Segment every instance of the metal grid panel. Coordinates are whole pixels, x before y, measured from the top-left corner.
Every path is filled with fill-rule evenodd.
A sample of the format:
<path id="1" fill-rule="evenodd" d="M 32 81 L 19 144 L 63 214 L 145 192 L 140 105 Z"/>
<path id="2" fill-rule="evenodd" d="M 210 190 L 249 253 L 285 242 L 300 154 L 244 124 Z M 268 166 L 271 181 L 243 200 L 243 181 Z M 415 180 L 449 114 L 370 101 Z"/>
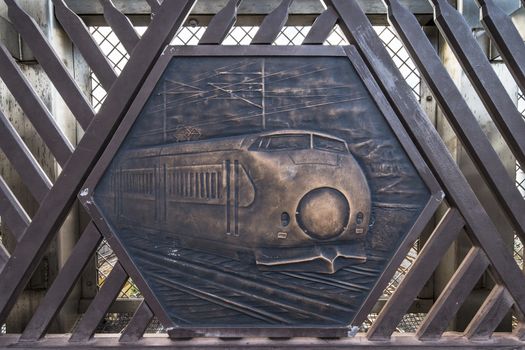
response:
<path id="1" fill-rule="evenodd" d="M 376 26 L 376 30 L 385 44 L 404 77 L 416 95 L 420 99 L 421 78 L 418 71 L 401 42 L 395 35 L 391 28 L 387 26 Z M 91 27 L 91 33 L 103 52 L 108 57 L 118 74 L 122 71 L 129 57 L 121 43 L 109 27 Z M 311 27 L 307 26 L 288 26 L 283 29 L 273 44 L 277 45 L 300 45 Z M 256 26 L 234 26 L 222 44 L 226 45 L 249 45 L 258 29 Z M 180 29 L 172 42 L 173 45 L 197 45 L 204 32 L 206 27 L 184 27 Z M 105 97 L 106 92 L 92 73 L 92 88 L 91 95 L 94 108 L 98 110 Z M 324 45 L 347 45 L 348 42 L 338 26 L 336 26 L 326 41 Z M 137 32 L 142 33 L 145 27 L 137 27 Z"/>
<path id="2" fill-rule="evenodd" d="M 420 74 L 405 48 L 404 49 L 403 43 L 399 40 L 391 27 L 387 26 L 377 26 L 375 29 L 388 51 L 393 60 L 408 84 L 418 99 L 419 101 L 421 97 L 421 79 Z"/>
<path id="3" fill-rule="evenodd" d="M 101 323 L 97 326 L 96 333 L 108 333 L 110 334 L 121 333 L 125 328 L 133 316 L 133 313 L 108 313 Z M 146 331 L 146 333 L 151 334 L 164 334 L 168 332 L 166 330 L 157 318 L 155 317 L 151 322 Z"/>
<path id="4" fill-rule="evenodd" d="M 275 45 L 299 45 L 302 43 L 311 27 L 307 26 L 290 26 L 283 28 L 273 44 Z"/>
<path id="5" fill-rule="evenodd" d="M 515 235 L 514 244 L 514 257 L 521 269 L 525 269 L 524 260 L 524 250 L 525 248 L 523 244 L 520 239 L 516 236 Z"/>
<path id="6" fill-rule="evenodd" d="M 513 253 L 514 257 L 521 269 L 525 269 L 525 263 L 524 259 L 525 255 L 525 247 L 520 239 L 515 235 L 514 242 Z M 521 168 L 520 164 L 516 161 L 516 175 L 515 182 L 518 189 L 525 199 L 525 170 Z M 525 94 L 518 90 L 518 109 L 525 119 Z M 512 324 L 515 329 L 518 325 L 518 321 L 517 316 L 513 315 Z"/>
<path id="7" fill-rule="evenodd" d="M 129 56 L 121 43 L 110 27 L 90 27 L 90 32 L 104 54 L 108 59 L 117 73 L 120 74 L 120 73 L 129 59 Z M 91 74 L 92 87 L 91 88 L 91 98 L 93 107 L 98 111 L 106 96 L 106 92 L 94 74 Z"/>
<path id="8" fill-rule="evenodd" d="M 412 333 L 416 332 L 416 331 L 426 315 L 425 313 L 408 313 L 404 315 L 398 326 L 396 328 L 396 332 L 403 333 Z M 379 314 L 370 314 L 365 322 L 361 326 L 360 331 L 365 332 L 369 330 L 373 323 L 377 318 Z"/>
<path id="9" fill-rule="evenodd" d="M 206 28 L 207 27 L 198 26 L 194 27 L 184 27 L 180 29 L 172 42 L 173 45 L 197 45 L 200 39 L 204 33 Z"/>
<path id="10" fill-rule="evenodd" d="M 117 258 L 115 254 L 111 248 L 106 240 L 103 240 L 97 249 L 96 254 L 96 263 L 97 283 L 97 287 L 101 287 L 104 283 L 109 274 L 117 262 Z M 119 298 L 138 298 L 142 297 L 138 288 L 130 277 L 126 282 L 119 294 Z"/>
<path id="11" fill-rule="evenodd" d="M 524 246 L 522 241 L 517 237 L 515 237 L 514 244 L 514 256 L 516 260 L 522 269 L 525 269 L 524 260 Z M 525 170 L 520 167 L 519 163 L 516 163 L 516 185 L 523 197 L 525 198 Z M 525 95 L 520 91 L 518 94 L 518 109 L 525 119 Z"/>
<path id="12" fill-rule="evenodd" d="M 258 27 L 254 26 L 234 26 L 229 33 L 223 42 L 223 45 L 249 45 L 254 36 L 258 29 Z"/>
<path id="13" fill-rule="evenodd" d="M 309 26 L 288 26 L 283 28 L 274 43 L 274 45 L 300 45 L 308 33 L 311 27 Z M 258 30 L 258 26 L 235 26 L 230 31 L 228 35 L 222 43 L 224 45 L 249 45 L 254 36 Z M 330 35 L 324 43 L 326 45 L 347 45 L 348 43 L 338 25 L 332 31 Z"/>
<path id="14" fill-rule="evenodd" d="M 520 191 L 523 196 L 525 197 L 525 170 L 521 168 L 519 164 L 517 162 L 516 165 L 516 185 Z"/>
<path id="15" fill-rule="evenodd" d="M 108 313 L 102 321 L 98 326 L 95 333 L 121 333 L 127 325 L 131 319 L 134 313 Z"/>
<path id="16" fill-rule="evenodd" d="M 519 164 L 517 162 L 516 167 L 516 185 L 520 191 L 524 198 L 525 198 L 525 170 L 521 168 Z M 518 109 L 525 119 L 525 94 L 519 91 L 518 96 Z"/>
<path id="17" fill-rule="evenodd" d="M 416 241 L 412 247 L 402 263 L 397 270 L 392 279 L 389 283 L 385 290 L 384 289 L 383 297 L 388 297 L 393 294 L 416 259 L 418 254 L 418 250 L 419 242 Z"/>
<path id="18" fill-rule="evenodd" d="M 342 31 L 338 25 L 336 25 L 329 36 L 328 37 L 324 44 L 327 45 L 336 45 L 334 46 L 341 45 L 349 45 L 348 41 Z"/>

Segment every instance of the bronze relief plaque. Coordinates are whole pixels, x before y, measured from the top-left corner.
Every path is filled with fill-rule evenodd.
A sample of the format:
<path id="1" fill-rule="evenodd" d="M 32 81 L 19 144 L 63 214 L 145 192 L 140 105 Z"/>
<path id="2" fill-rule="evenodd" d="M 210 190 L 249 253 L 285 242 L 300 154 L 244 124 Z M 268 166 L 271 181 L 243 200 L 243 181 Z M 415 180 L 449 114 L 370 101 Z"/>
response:
<path id="1" fill-rule="evenodd" d="M 178 326 L 345 326 L 350 323 L 399 245 L 408 233 L 432 195 L 398 138 L 398 131 L 389 124 L 375 101 L 376 91 L 371 91 L 342 49 L 317 48 L 305 54 L 275 54 L 272 48 L 225 48 L 218 54 L 204 48 L 171 48 L 164 55 L 138 98 L 142 103 L 118 131 L 122 142 L 115 141 L 114 156 L 103 171 L 93 193 L 93 203 L 107 224 L 108 228 L 170 320 Z"/>

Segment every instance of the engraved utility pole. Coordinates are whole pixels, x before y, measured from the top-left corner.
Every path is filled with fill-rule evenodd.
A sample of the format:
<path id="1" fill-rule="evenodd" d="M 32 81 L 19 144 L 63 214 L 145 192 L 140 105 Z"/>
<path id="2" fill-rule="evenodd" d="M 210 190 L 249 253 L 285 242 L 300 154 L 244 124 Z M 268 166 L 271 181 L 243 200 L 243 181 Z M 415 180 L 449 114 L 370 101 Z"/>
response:
<path id="1" fill-rule="evenodd" d="M 262 112 L 262 129 L 265 130 L 266 128 L 266 119 L 265 98 L 265 60 L 263 57 L 262 61 L 261 74 L 261 85 L 262 83 L 261 90 L 261 94 L 262 102 L 261 100 Z"/>
<path id="2" fill-rule="evenodd" d="M 165 144 L 167 140 L 167 108 L 168 110 L 167 101 L 167 94 L 166 81 L 164 81 L 163 98 L 164 109 L 163 110 L 163 140 Z"/>

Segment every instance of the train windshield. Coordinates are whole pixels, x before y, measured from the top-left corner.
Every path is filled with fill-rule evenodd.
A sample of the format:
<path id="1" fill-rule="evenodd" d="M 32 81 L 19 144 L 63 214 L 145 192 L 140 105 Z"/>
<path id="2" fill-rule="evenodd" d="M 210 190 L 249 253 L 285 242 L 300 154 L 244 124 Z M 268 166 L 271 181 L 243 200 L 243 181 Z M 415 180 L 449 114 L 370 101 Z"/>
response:
<path id="1" fill-rule="evenodd" d="M 313 147 L 316 149 L 333 152 L 347 153 L 347 149 L 346 144 L 342 141 L 321 136 L 317 135 L 313 135 Z"/>
<path id="2" fill-rule="evenodd" d="M 293 150 L 297 150 L 310 149 L 311 145 L 310 134 L 281 134 L 277 135 L 270 135 L 262 137 L 256 140 L 250 149 L 254 150 L 256 149 L 260 151 L 274 151 Z"/>

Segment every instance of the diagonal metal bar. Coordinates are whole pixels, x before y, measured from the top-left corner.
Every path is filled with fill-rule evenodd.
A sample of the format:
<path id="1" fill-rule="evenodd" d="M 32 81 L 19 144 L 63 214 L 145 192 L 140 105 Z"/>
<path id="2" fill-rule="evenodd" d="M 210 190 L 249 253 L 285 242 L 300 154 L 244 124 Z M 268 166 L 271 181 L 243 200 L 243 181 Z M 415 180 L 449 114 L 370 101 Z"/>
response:
<path id="1" fill-rule="evenodd" d="M 107 312 L 109 308 L 118 295 L 123 286 L 128 279 L 128 275 L 119 262 L 114 267 L 97 294 L 90 304 L 87 310 L 81 319 L 71 336 L 69 342 L 86 342 L 92 337 L 98 325 Z"/>
<path id="2" fill-rule="evenodd" d="M 9 254 L 1 242 L 0 245 L 0 273 L 7 262 L 9 260 L 10 256 Z"/>
<path id="3" fill-rule="evenodd" d="M 365 84 L 383 115 L 390 125 L 398 130 L 398 139 L 407 151 L 411 160 L 424 180 L 432 195 L 420 214 L 419 218 L 410 229 L 406 236 L 401 243 L 384 269 L 378 280 L 354 318 L 351 324 L 360 324 L 364 322 L 393 276 L 417 238 L 426 227 L 444 198 L 444 195 L 439 185 L 432 174 L 428 174 L 426 168 L 421 170 L 421 165 L 424 161 L 411 142 L 409 136 L 403 132 L 403 127 L 385 97 L 379 93 L 380 89 L 376 82 L 371 78 L 371 74 L 361 57 L 353 47 L 346 47 L 345 52 L 350 58 L 362 80 Z"/>
<path id="4" fill-rule="evenodd" d="M 345 35 L 353 41 L 364 59 L 371 69 L 383 91 L 410 134 L 444 189 L 450 204 L 458 208 L 470 230 L 471 239 L 477 244 L 482 246 L 497 273 L 496 277 L 505 284 L 521 312 L 525 311 L 525 277 L 517 265 L 497 229 L 456 164 L 443 141 L 415 98 L 410 88 L 404 80 L 369 21 L 355 0 L 325 0 L 337 11 L 341 19 L 340 25 Z"/>
<path id="5" fill-rule="evenodd" d="M 132 54 L 128 63 L 110 91 L 99 112 L 86 131 L 78 146 L 49 193 L 42 202 L 29 227 L 16 247 L 6 266 L 0 274 L 0 306 L 0 324 L 4 321 L 38 265 L 49 243 L 62 223 L 89 173 L 119 122 L 123 117 L 151 69 L 163 50 L 187 16 L 196 0 L 181 0 L 179 1 L 166 1 L 162 6 L 162 10 L 152 21 L 148 29 L 137 46 L 137 51 L 141 54 Z"/>
<path id="6" fill-rule="evenodd" d="M 37 341 L 43 336 L 52 320 L 66 301 L 76 282 L 80 276 L 90 259 L 93 255 L 102 239 L 101 234 L 92 222 L 90 222 L 73 249 L 68 259 L 64 265 L 48 290 L 44 298 L 40 303 L 26 327 L 20 338 L 20 341 Z"/>
<path id="7" fill-rule="evenodd" d="M 0 175 L 0 216 L 18 242 L 20 240 L 24 232 L 30 224 L 31 220 L 30 218 L 2 177 Z"/>
<path id="8" fill-rule="evenodd" d="M 236 21 L 237 15 L 237 10 L 243 0 L 229 0 L 225 7 L 214 16 L 208 25 L 203 35 L 199 41 L 199 45 L 208 44 L 220 44 L 226 37 Z"/>
<path id="9" fill-rule="evenodd" d="M 80 124 L 85 130 L 93 118 L 95 114 L 90 104 L 61 60 L 45 37 L 37 23 L 17 4 L 15 0 L 4 0 L 8 7 L 8 14 L 15 28 L 20 34 L 24 40 L 31 49 L 36 58 L 60 94 L 66 104 Z"/>
<path id="10" fill-rule="evenodd" d="M 416 336 L 421 340 L 428 340 L 440 338 L 448 325 L 470 293 L 477 282 L 489 265 L 489 261 L 481 248 L 473 246 L 440 295 L 418 329 Z"/>
<path id="11" fill-rule="evenodd" d="M 439 263 L 441 258 L 458 235 L 465 223 L 463 219 L 457 210 L 452 207 L 445 215 L 440 222 L 419 254 L 416 260 L 397 288 L 395 292 L 389 299 L 367 333 L 367 338 L 371 340 L 383 340 L 388 339 L 395 330 L 400 321 L 411 305 L 419 292 L 429 279 Z"/>
<path id="12" fill-rule="evenodd" d="M 521 321 L 513 332 L 513 334 L 517 339 L 525 341 L 525 323 L 522 321 Z"/>
<path id="13" fill-rule="evenodd" d="M 0 147 L 11 163 L 14 167 L 24 183 L 37 201 L 41 202 L 52 186 L 52 183 L 18 134 L 4 114 L 0 110 Z"/>
<path id="14" fill-rule="evenodd" d="M 152 11 L 154 13 L 159 10 L 160 6 L 159 1 L 157 0 L 146 0 Z"/>
<path id="15" fill-rule="evenodd" d="M 254 37 L 251 42 L 252 45 L 271 45 L 275 40 L 286 23 L 288 19 L 289 11 L 290 7 L 294 0 L 282 0 L 279 6 L 278 6 L 270 13 L 265 17 Z"/>
<path id="16" fill-rule="evenodd" d="M 481 7 L 481 21 L 506 64 L 522 91 L 525 91 L 525 45 L 521 36 L 513 22 L 496 4 L 493 0 L 476 0 Z"/>
<path id="17" fill-rule="evenodd" d="M 60 23 L 71 40 L 76 46 L 98 79 L 104 89 L 108 91 L 116 79 L 117 75 L 106 57 L 95 42 L 90 34 L 88 29 L 84 23 L 66 4 L 63 0 L 52 0 L 55 7 L 55 14 Z"/>
<path id="18" fill-rule="evenodd" d="M 128 53 L 131 54 L 133 50 L 136 46 L 140 39 L 131 22 L 122 12 L 117 9 L 111 0 L 99 0 L 103 6 L 104 12 L 104 17 Z"/>
<path id="19" fill-rule="evenodd" d="M 37 95 L 12 57 L 3 44 L 0 44 L 0 76 L 15 98 L 22 109 L 57 160 L 60 165 L 64 166 L 69 159 L 73 151 L 73 147 L 54 120 L 47 108 L 42 101 Z"/>
<path id="20" fill-rule="evenodd" d="M 490 115 L 511 149 L 518 162 L 525 166 L 525 122 L 495 72 L 483 51 L 472 34 L 471 30 L 463 16 L 445 0 L 430 0 L 434 7 L 435 17 L 435 23 L 453 51 Z"/>
<path id="21" fill-rule="evenodd" d="M 142 301 L 135 313 L 123 332 L 119 340 L 121 342 L 125 342 L 129 343 L 137 341 L 141 338 L 147 329 L 148 326 L 151 322 L 154 316 L 154 315 L 150 308 L 145 301 Z"/>
<path id="22" fill-rule="evenodd" d="M 489 294 L 468 326 L 464 333 L 467 338 L 476 340 L 489 339 L 495 330 L 509 312 L 513 304 L 512 298 L 504 286 L 496 285 Z"/>
<path id="23" fill-rule="evenodd" d="M 317 17 L 307 35 L 301 44 L 306 45 L 322 45 L 326 41 L 337 22 L 338 16 L 332 7 L 328 7 L 322 14 Z"/>
<path id="24" fill-rule="evenodd" d="M 428 85 L 448 120 L 453 127 L 479 171 L 484 177 L 498 201 L 506 211 L 507 215 L 511 220 L 520 238 L 525 242 L 525 201 L 506 169 L 454 82 L 442 64 L 436 51 L 428 40 L 419 23 L 413 14 L 397 0 L 384 0 L 388 8 L 388 19 L 395 29 Z"/>

